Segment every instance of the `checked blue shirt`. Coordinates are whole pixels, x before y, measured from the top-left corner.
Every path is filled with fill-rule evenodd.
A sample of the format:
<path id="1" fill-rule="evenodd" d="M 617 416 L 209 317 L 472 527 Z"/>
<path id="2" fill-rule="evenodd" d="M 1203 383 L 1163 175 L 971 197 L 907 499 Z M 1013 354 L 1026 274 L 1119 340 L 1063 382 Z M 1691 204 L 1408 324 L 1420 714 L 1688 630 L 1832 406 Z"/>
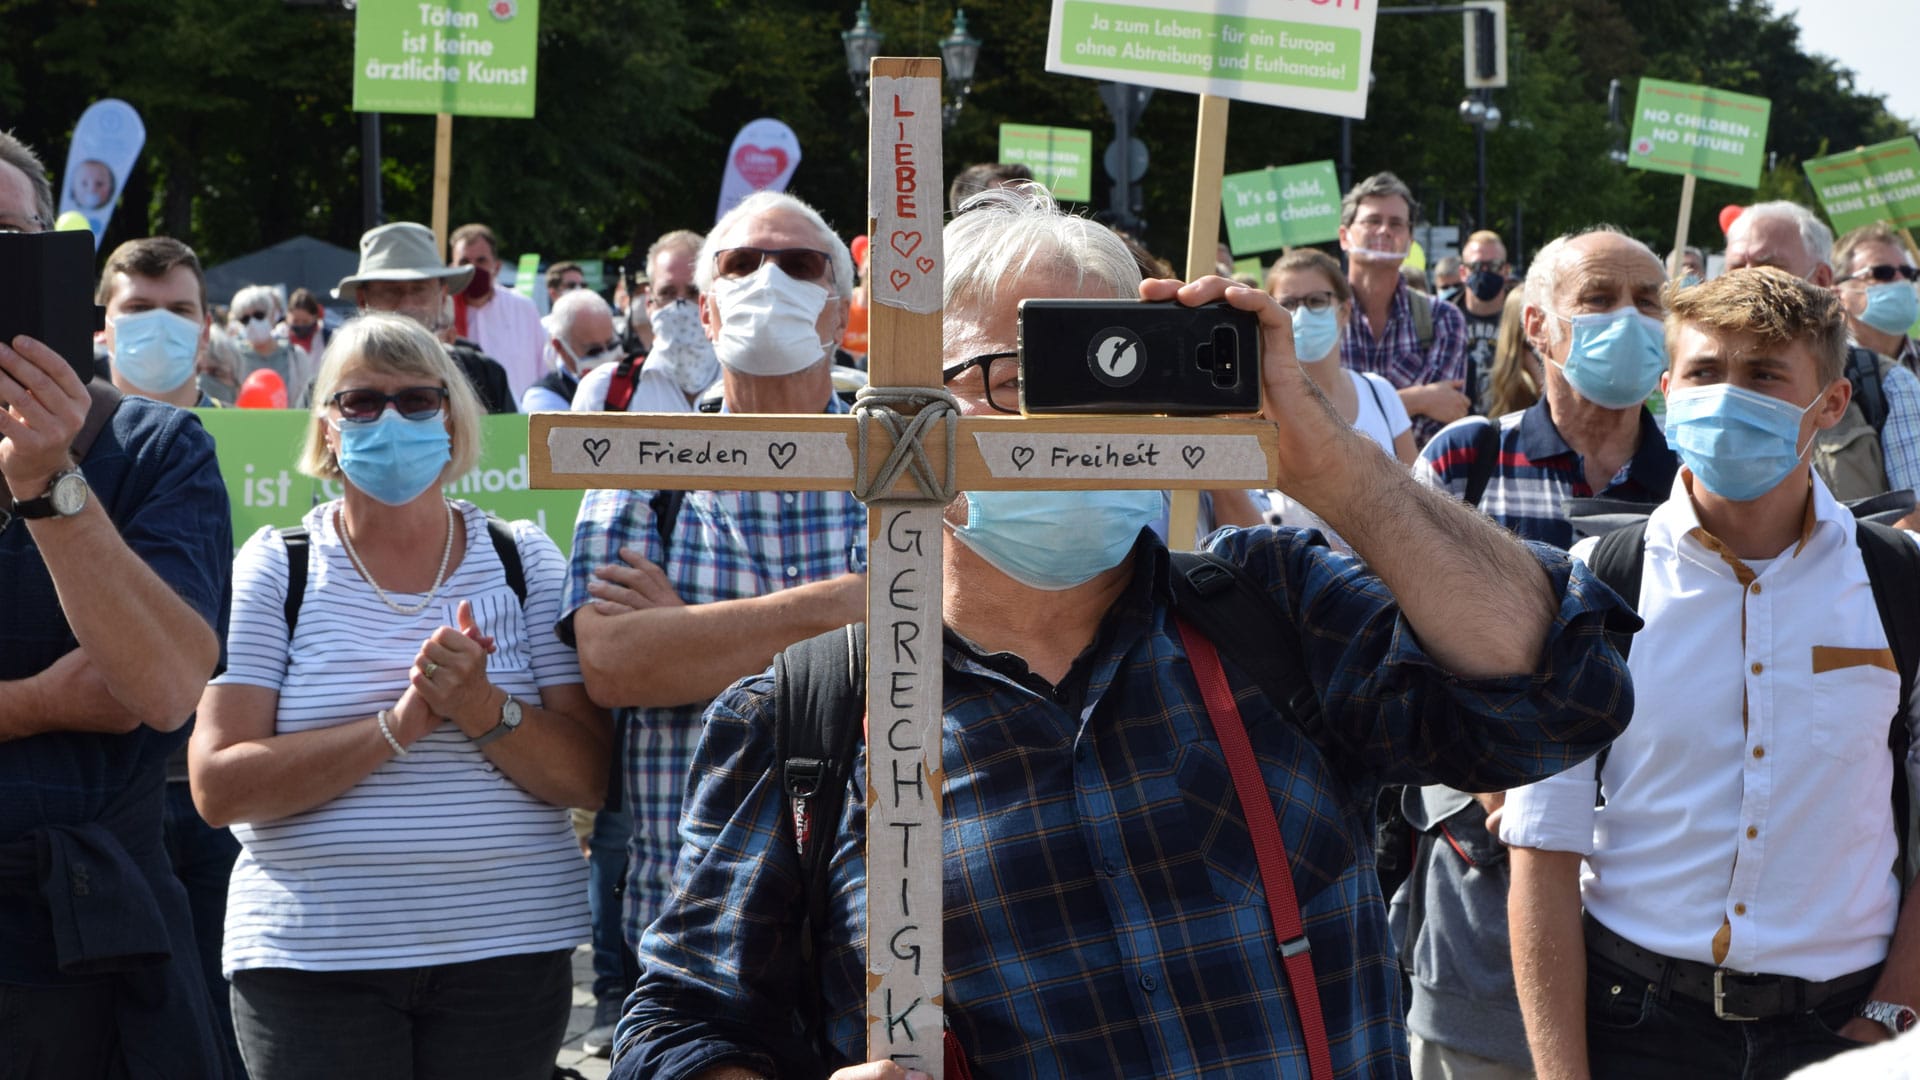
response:
<path id="1" fill-rule="evenodd" d="M 676 520 L 669 551 L 663 554 L 648 491 L 594 490 L 585 495 L 576 522 L 567 586 L 561 608 L 562 636 L 569 640 L 572 615 L 592 599 L 587 590 L 595 568 L 620 562 L 619 549 L 632 548 L 661 566 L 676 593 L 688 605 L 749 598 L 866 569 L 866 511 L 848 492 L 688 491 Z M 622 739 L 623 799 L 634 820 L 623 916 L 629 944 L 666 905 L 678 842 L 676 834 L 688 772 L 702 728 L 706 702 L 681 707 L 615 710 Z M 825 412 L 846 413 L 848 408 L 836 395 Z"/>
<path id="2" fill-rule="evenodd" d="M 1308 1077 L 1307 1058 L 1263 899 L 1255 854 L 1169 607 L 1168 558 L 1156 539 L 1145 536 L 1133 552 L 1139 572 L 1062 684 L 1049 688 L 1012 655 L 983 655 L 949 631 L 945 647 L 945 998 L 948 1022 L 980 1077 Z M 1593 754 L 1623 728 L 1631 712 L 1631 683 L 1602 629 L 1621 618 L 1614 597 L 1561 551 L 1532 547 L 1561 604 L 1537 674 L 1470 682 L 1446 674 L 1422 650 L 1378 579 L 1300 530 L 1264 528 L 1216 533 L 1211 549 L 1246 567 L 1300 632 L 1328 725 L 1314 737 L 1274 712 L 1244 674 L 1227 666 L 1288 847 L 1339 1077 L 1400 1077 L 1408 1070 L 1399 980 L 1372 861 L 1372 804 L 1379 783 L 1443 782 L 1494 791 L 1555 773 Z M 770 675 L 739 682 L 713 704 L 694 764 L 673 901 L 640 942 L 641 980 L 617 1031 L 615 1077 L 685 1078 L 727 1061 L 771 1076 L 794 1047 L 789 1010 L 801 994 L 825 997 L 828 1038 L 846 1060 L 864 1060 L 864 773 L 858 769 L 833 854 L 827 948 L 816 988 L 807 988 L 797 940 L 804 895 L 772 747 Z"/>

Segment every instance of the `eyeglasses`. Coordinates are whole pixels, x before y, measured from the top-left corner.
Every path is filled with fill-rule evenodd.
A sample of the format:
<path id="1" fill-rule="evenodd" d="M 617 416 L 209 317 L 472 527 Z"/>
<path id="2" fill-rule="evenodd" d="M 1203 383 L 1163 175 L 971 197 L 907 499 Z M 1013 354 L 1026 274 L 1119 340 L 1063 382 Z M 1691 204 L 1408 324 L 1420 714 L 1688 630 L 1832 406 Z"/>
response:
<path id="1" fill-rule="evenodd" d="M 576 356 L 580 358 L 590 357 L 619 350 L 621 346 L 621 341 L 617 336 L 603 342 L 575 349 Z"/>
<path id="2" fill-rule="evenodd" d="M 773 260 L 783 273 L 795 280 L 813 282 L 829 281 L 831 265 L 829 256 L 826 252 L 814 249 L 798 248 L 769 249 L 756 247 L 740 247 L 721 251 L 715 254 L 715 271 L 724 278 L 739 278 L 753 274 L 769 259 Z"/>
<path id="3" fill-rule="evenodd" d="M 980 355 L 942 367 L 943 383 L 950 385 L 977 367 L 984 384 L 984 395 L 990 407 L 999 412 L 1019 414 L 1020 368 L 1017 352 L 1000 352 Z"/>
<path id="4" fill-rule="evenodd" d="M 585 280 L 562 280 L 556 284 L 556 290 L 560 292 L 569 292 L 586 286 Z"/>
<path id="5" fill-rule="evenodd" d="M 1902 265 L 1881 264 L 1862 269 L 1841 280 L 1846 281 L 1869 279 L 1881 283 L 1889 283 L 1899 278 L 1911 283 L 1920 278 L 1920 269 L 1910 265 Z"/>
<path id="6" fill-rule="evenodd" d="M 1284 297 L 1276 298 L 1279 305 L 1291 314 L 1303 305 L 1312 313 L 1321 313 L 1334 304 L 1336 297 L 1332 291 L 1320 291 L 1301 297 Z"/>
<path id="7" fill-rule="evenodd" d="M 372 422 L 379 419 L 390 403 L 401 417 L 408 420 L 423 421 L 438 417 L 448 396 L 448 389 L 440 386 L 418 386 L 404 388 L 392 394 L 369 388 L 351 389 L 338 392 L 327 400 L 340 411 L 343 420 L 353 422 Z"/>
<path id="8" fill-rule="evenodd" d="M 697 302 L 700 296 L 699 289 L 690 285 L 677 289 L 670 287 L 648 293 L 646 303 L 651 307 L 664 307 L 681 300 Z"/>

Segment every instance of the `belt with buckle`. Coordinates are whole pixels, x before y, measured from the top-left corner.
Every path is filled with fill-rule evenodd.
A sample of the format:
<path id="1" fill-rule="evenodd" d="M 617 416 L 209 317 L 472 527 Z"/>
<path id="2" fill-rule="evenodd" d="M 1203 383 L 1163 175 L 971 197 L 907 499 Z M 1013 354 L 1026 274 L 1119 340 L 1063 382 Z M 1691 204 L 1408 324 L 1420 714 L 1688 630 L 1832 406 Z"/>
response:
<path id="1" fill-rule="evenodd" d="M 1758 1021 L 1809 1011 L 1852 993 L 1865 993 L 1879 976 L 1881 964 L 1822 983 L 1786 976 L 1744 973 L 1699 962 L 1668 957 L 1643 949 L 1588 916 L 1584 919 L 1586 946 L 1590 955 L 1684 999 L 1709 1007 L 1718 1019 L 1730 1021 Z"/>

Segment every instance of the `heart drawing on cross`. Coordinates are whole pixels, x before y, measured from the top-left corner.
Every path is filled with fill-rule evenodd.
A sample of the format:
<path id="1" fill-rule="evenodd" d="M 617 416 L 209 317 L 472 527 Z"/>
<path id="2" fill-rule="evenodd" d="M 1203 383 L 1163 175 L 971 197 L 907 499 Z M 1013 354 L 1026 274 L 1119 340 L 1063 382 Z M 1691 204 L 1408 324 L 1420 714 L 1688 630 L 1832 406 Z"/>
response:
<path id="1" fill-rule="evenodd" d="M 889 242 L 893 249 L 904 258 L 910 258 L 923 241 L 923 236 L 920 232 L 895 231 L 891 234 Z"/>
<path id="2" fill-rule="evenodd" d="M 889 282 L 896 291 L 904 290 L 911 281 L 911 274 L 906 270 L 895 269 L 889 273 Z"/>
<path id="3" fill-rule="evenodd" d="M 1022 470 L 1034 458 L 1034 450 L 1027 446 L 1015 446 L 1010 453 L 1011 459 L 1017 470 Z"/>
<path id="4" fill-rule="evenodd" d="M 767 450 L 771 463 L 778 469 L 785 470 L 795 457 L 797 452 L 797 444 L 792 441 L 769 443 Z"/>
<path id="5" fill-rule="evenodd" d="M 1182 448 L 1182 456 L 1190 469 L 1196 469 L 1206 455 L 1206 451 L 1204 447 L 1196 445 L 1187 445 Z"/>
<path id="6" fill-rule="evenodd" d="M 611 439 L 601 438 L 596 439 L 590 438 L 583 440 L 582 447 L 592 460 L 596 467 L 601 464 L 611 448 Z"/>
<path id="7" fill-rule="evenodd" d="M 785 150 L 779 147 L 761 147 L 748 144 L 740 146 L 733 156 L 733 165 L 741 177 L 755 190 L 764 190 L 776 181 L 786 169 L 788 159 Z"/>

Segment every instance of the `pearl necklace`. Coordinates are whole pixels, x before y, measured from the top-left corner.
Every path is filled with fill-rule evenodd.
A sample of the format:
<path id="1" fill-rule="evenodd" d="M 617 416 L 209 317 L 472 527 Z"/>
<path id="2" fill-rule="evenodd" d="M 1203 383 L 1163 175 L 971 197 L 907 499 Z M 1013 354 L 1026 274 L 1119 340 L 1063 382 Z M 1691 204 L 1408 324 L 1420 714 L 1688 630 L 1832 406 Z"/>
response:
<path id="1" fill-rule="evenodd" d="M 344 546 L 355 568 L 374 590 L 383 604 L 395 613 L 406 616 L 416 615 L 424 611 L 444 582 L 453 544 L 454 530 L 454 511 L 451 503 L 446 503 L 447 519 L 447 537 L 439 567 L 432 585 L 419 604 L 409 607 L 394 602 L 375 580 L 353 546 L 344 517 L 344 506 L 337 512 L 339 533 Z"/>

